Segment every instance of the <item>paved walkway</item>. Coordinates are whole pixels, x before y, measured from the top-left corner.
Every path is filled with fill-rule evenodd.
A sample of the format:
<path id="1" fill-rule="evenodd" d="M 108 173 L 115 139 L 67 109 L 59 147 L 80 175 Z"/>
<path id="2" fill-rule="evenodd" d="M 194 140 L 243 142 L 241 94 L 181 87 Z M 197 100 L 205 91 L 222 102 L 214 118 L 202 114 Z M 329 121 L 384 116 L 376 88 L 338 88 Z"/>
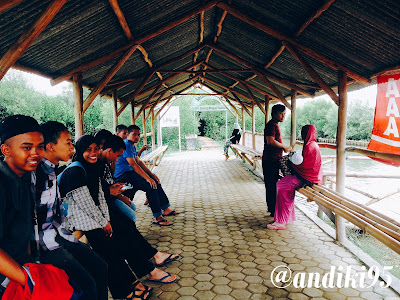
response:
<path id="1" fill-rule="evenodd" d="M 145 198 L 143 192 L 138 192 L 135 199 L 138 209 L 138 227 L 148 241 L 162 251 L 181 254 L 182 259 L 167 266 L 165 270 L 177 274 L 179 281 L 167 285 L 148 283 L 156 289 L 151 299 L 320 299 L 400 299 L 392 290 L 380 287 L 378 282 L 371 287 L 362 289 L 346 288 L 295 288 L 292 284 L 283 289 L 275 287 L 271 279 L 271 272 L 276 266 L 286 265 L 294 272 L 317 272 L 323 275 L 330 271 L 331 266 L 342 267 L 350 266 L 357 272 L 362 272 L 362 266 L 354 256 L 338 245 L 303 214 L 297 210 L 298 221 L 288 226 L 286 231 L 271 231 L 266 229 L 266 214 L 265 193 L 262 181 L 251 173 L 240 161 L 233 156 L 226 162 L 221 151 L 198 151 L 177 153 L 164 159 L 161 164 L 155 171 L 160 178 L 174 208 L 185 213 L 169 219 L 175 223 L 170 227 L 160 227 L 152 224 L 151 210 L 143 204 Z"/>

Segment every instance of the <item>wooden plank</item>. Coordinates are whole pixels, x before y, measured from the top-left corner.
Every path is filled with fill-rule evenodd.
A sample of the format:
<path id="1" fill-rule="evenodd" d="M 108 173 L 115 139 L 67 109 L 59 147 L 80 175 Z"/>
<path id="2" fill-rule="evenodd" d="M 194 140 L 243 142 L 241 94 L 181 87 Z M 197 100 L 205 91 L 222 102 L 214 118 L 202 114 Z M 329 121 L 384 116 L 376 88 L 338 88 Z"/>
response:
<path id="1" fill-rule="evenodd" d="M 84 112 L 87 110 L 96 97 L 111 79 L 118 71 L 129 58 L 137 48 L 137 46 L 134 46 L 126 52 L 107 72 L 100 81 L 97 85 L 88 96 L 85 101 L 83 107 Z"/>
<path id="2" fill-rule="evenodd" d="M 129 42 L 133 37 L 128 24 L 127 23 L 124 15 L 120 8 L 117 0 L 109 0 L 109 2 L 121 26 L 124 33 L 128 40 Z"/>
<path id="3" fill-rule="evenodd" d="M 114 57 L 135 45 L 141 44 L 183 23 L 198 14 L 213 7 L 217 4 L 219 0 L 211 0 L 200 6 L 188 12 L 183 16 L 178 18 L 163 26 L 153 31 L 142 37 L 137 38 L 132 40 L 131 42 L 124 46 L 109 53 L 104 56 L 86 62 L 74 68 L 64 75 L 54 78 L 51 82 L 52 86 L 70 78 L 74 73 L 88 69 L 104 62 Z"/>
<path id="4" fill-rule="evenodd" d="M 258 77 L 274 92 L 277 97 L 287 108 L 291 109 L 291 107 L 283 95 L 275 85 L 263 74 L 259 73 L 257 73 Z"/>
<path id="5" fill-rule="evenodd" d="M 293 56 L 293 57 L 297 59 L 303 67 L 309 74 L 314 80 L 331 98 L 338 106 L 339 101 L 338 96 L 323 80 L 312 67 L 296 49 L 291 44 L 284 42 L 283 43 L 289 51 Z"/>
<path id="6" fill-rule="evenodd" d="M 210 45 L 213 49 L 227 56 L 241 64 L 247 67 L 252 69 L 257 73 L 263 74 L 267 76 L 279 84 L 288 88 L 297 90 L 300 93 L 306 96 L 314 98 L 314 95 L 307 91 L 301 88 L 294 83 L 289 81 L 289 80 L 281 78 L 263 69 L 253 65 L 245 60 L 233 54 L 226 50 L 220 48 L 215 45 Z"/>
<path id="7" fill-rule="evenodd" d="M 19 38 L 8 50 L 3 56 L 0 60 L 0 80 L 2 79 L 9 69 L 24 53 L 40 34 L 47 26 L 52 20 L 63 6 L 67 0 L 53 0 L 47 7 L 46 9 L 40 16 Z"/>
<path id="8" fill-rule="evenodd" d="M 221 2 L 216 5 L 225 10 L 229 13 L 243 21 L 257 28 L 282 41 L 286 41 L 290 43 L 304 53 L 308 55 L 330 67 L 336 70 L 341 70 L 347 73 L 349 77 L 350 77 L 364 84 L 369 84 L 371 80 L 344 66 L 328 58 L 314 50 L 302 44 L 295 39 L 284 34 L 273 28 L 253 19 L 253 18 L 234 8 L 225 2 Z"/>

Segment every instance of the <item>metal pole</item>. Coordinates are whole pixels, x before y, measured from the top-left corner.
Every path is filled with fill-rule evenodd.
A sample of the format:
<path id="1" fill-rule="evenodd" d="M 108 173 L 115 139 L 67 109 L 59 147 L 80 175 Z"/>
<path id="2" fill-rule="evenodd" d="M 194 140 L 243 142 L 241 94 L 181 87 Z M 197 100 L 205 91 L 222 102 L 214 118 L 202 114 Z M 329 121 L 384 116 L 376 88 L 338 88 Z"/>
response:
<path id="1" fill-rule="evenodd" d="M 339 93 L 338 125 L 337 132 L 337 146 L 336 153 L 337 157 L 336 166 L 336 191 L 344 195 L 345 189 L 345 177 L 346 159 L 345 155 L 346 139 L 347 111 L 347 74 L 342 71 L 338 71 L 338 81 L 339 85 L 338 89 Z M 336 216 L 336 238 L 339 242 L 343 242 L 347 240 L 346 233 L 345 223 L 343 218 L 337 215 Z"/>

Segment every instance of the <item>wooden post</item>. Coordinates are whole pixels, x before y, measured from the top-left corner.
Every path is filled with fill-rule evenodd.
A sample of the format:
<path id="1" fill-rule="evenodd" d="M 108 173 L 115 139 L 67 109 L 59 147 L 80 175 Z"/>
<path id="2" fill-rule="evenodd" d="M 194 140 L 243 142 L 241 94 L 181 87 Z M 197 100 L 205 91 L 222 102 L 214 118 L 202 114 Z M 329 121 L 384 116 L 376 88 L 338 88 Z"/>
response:
<path id="1" fill-rule="evenodd" d="M 83 96 L 82 79 L 82 75 L 81 73 L 77 73 L 73 75 L 73 92 L 74 96 L 75 118 L 75 141 L 84 134 L 84 123 L 83 102 Z"/>
<path id="2" fill-rule="evenodd" d="M 156 147 L 155 146 L 155 134 L 154 117 L 154 111 L 152 108 L 151 113 L 151 130 L 152 134 L 151 138 L 152 142 L 152 150 L 154 151 Z"/>
<path id="3" fill-rule="evenodd" d="M 252 148 L 255 149 L 256 149 L 255 132 L 256 132 L 255 127 L 255 106 L 253 103 L 252 108 Z"/>
<path id="4" fill-rule="evenodd" d="M 135 114 L 134 101 L 132 101 L 131 104 L 131 124 L 134 125 L 135 123 Z"/>
<path id="5" fill-rule="evenodd" d="M 157 115 L 155 116 L 157 120 L 157 143 L 158 147 L 162 147 L 163 146 L 162 139 L 162 129 L 160 120 L 160 116 L 159 114 L 155 114 Z"/>
<path id="6" fill-rule="evenodd" d="M 266 110 L 265 118 L 265 122 L 266 124 L 269 120 L 270 111 L 269 104 L 271 100 L 272 99 L 268 96 L 265 96 L 265 112 Z"/>
<path id="7" fill-rule="evenodd" d="M 296 96 L 297 92 L 294 90 L 292 90 L 291 93 L 291 135 L 290 144 L 293 148 L 296 143 Z"/>
<path id="8" fill-rule="evenodd" d="M 336 191 L 344 195 L 345 189 L 345 177 L 346 159 L 345 155 L 346 139 L 347 111 L 347 74 L 342 71 L 338 71 L 338 80 L 339 102 L 338 117 L 337 140 L 337 146 L 336 153 L 337 157 L 336 164 Z M 344 219 L 336 214 L 336 238 L 338 242 L 343 242 L 347 239 L 346 234 L 345 222 Z"/>
<path id="9" fill-rule="evenodd" d="M 242 134 L 243 132 L 242 137 L 242 145 L 245 145 L 245 113 L 243 105 L 242 107 Z"/>
<path id="10" fill-rule="evenodd" d="M 147 130 L 146 125 L 145 114 L 145 110 L 143 110 L 142 116 L 143 126 L 142 124 L 143 128 L 143 145 L 147 145 Z M 147 154 L 147 151 L 146 152 Z"/>
<path id="11" fill-rule="evenodd" d="M 115 90 L 112 92 L 113 102 L 113 127 L 114 131 L 115 129 L 118 125 L 118 113 L 117 115 L 118 109 L 118 104 L 117 106 L 118 101 L 117 90 Z"/>

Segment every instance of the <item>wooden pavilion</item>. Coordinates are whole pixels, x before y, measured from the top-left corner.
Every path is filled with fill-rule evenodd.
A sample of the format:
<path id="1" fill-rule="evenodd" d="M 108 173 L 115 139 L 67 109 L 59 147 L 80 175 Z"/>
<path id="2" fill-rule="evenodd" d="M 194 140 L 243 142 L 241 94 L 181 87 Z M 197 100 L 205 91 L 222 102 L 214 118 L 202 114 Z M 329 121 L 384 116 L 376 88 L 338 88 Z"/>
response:
<path id="1" fill-rule="evenodd" d="M 254 118 L 254 109 L 260 109 L 267 117 L 269 101 L 279 101 L 292 110 L 292 129 L 296 121 L 296 98 L 326 93 L 338 105 L 339 115 L 337 142 L 337 191 L 344 191 L 344 180 L 347 96 L 347 89 L 357 89 L 372 83 L 378 75 L 400 69 L 400 2 L 392 0 L 315 0 L 261 1 L 227 0 L 137 1 L 117 0 L 1 0 L 0 5 L 0 80 L 11 67 L 50 78 L 53 85 L 65 80 L 72 81 L 74 86 L 76 129 L 77 136 L 83 135 L 84 113 L 98 95 L 111 98 L 114 104 L 114 123 L 118 123 L 118 116 L 127 106 L 131 108 L 132 124 L 141 114 L 144 120 L 150 116 L 154 134 L 154 119 L 175 95 L 199 83 L 221 96 L 243 121 L 245 113 Z M 342 240 L 344 227 L 339 225 L 337 238 Z M 92 90 L 83 100 L 83 86 Z M 292 130 L 292 143 L 297 138 Z"/>

